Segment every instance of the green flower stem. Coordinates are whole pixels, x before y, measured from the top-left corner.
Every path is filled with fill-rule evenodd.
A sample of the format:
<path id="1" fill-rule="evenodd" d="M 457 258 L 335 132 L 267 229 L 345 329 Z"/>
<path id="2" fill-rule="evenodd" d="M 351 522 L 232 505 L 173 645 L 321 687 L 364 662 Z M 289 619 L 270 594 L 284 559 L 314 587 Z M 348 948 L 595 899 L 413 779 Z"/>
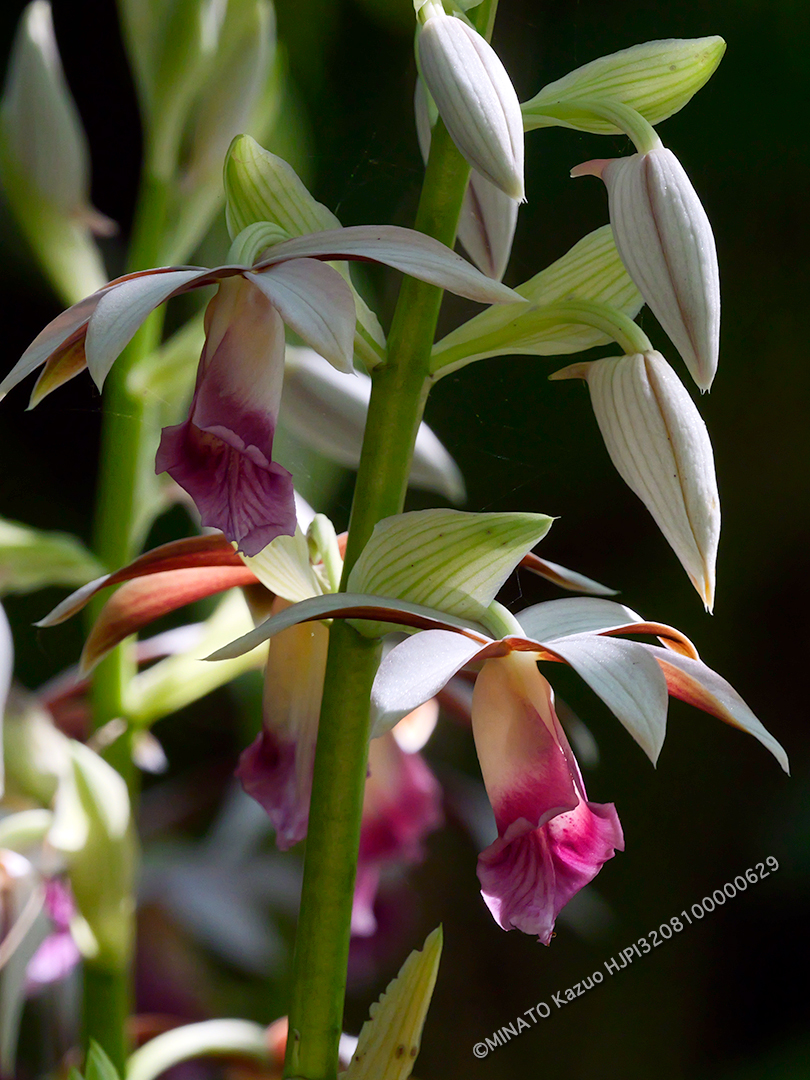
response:
<path id="1" fill-rule="evenodd" d="M 351 627 L 336 621 L 331 630 L 315 764 L 301 904 L 293 968 L 293 984 L 289 1012 L 290 1032 L 284 1076 L 314 1080 L 336 1080 L 337 1048 L 342 1025 L 352 906 L 366 772 L 370 692 L 379 657 L 378 646 L 357 634 Z M 372 374 L 373 386 L 351 518 L 342 586 L 379 519 L 402 511 L 415 439 L 427 397 L 430 357 L 442 295 L 440 289 L 407 277 L 401 288 L 389 335 L 388 360 Z M 439 120 L 434 131 L 415 227 L 452 247 L 469 171 Z M 485 0 L 475 12 L 479 29 L 490 30 L 497 0 Z"/>
<path id="2" fill-rule="evenodd" d="M 129 374 L 135 364 L 153 350 L 159 342 L 162 326 L 162 312 L 151 316 L 113 366 L 104 388 L 102 433 L 94 543 L 95 553 L 110 571 L 130 561 L 137 552 L 144 522 L 144 497 L 154 470 L 155 437 L 154 408 L 147 399 L 129 389 Z M 128 964 L 114 970 L 88 960 L 85 965 L 83 1010 L 85 1046 L 93 1039 L 97 1040 L 122 1075 L 128 1051 L 126 1025 L 131 1003 L 131 975 Z M 166 215 L 167 188 L 145 176 L 142 186 L 128 262 L 128 270 L 143 269 L 159 263 Z M 95 671 L 92 687 L 93 724 L 96 729 L 113 719 L 126 716 L 125 702 L 128 687 L 136 669 L 131 643 L 124 642 Z M 138 775 L 132 761 L 132 732 L 130 728 L 107 748 L 105 756 L 127 781 L 134 812 L 138 793 Z M 98 604 L 91 606 L 90 619 L 96 617 Z"/>
<path id="3" fill-rule="evenodd" d="M 572 300 L 564 303 L 535 307 L 526 304 L 525 314 L 517 314 L 510 326 L 498 328 L 478 337 L 472 337 L 453 346 L 434 352 L 431 363 L 432 380 L 436 381 L 478 360 L 494 355 L 503 355 L 514 342 L 523 342 L 532 337 L 540 340 L 544 331 L 550 332 L 571 325 L 584 325 L 598 330 L 617 343 L 625 354 L 630 355 L 652 351 L 652 345 L 644 331 L 627 314 L 609 305 L 595 301 Z"/>

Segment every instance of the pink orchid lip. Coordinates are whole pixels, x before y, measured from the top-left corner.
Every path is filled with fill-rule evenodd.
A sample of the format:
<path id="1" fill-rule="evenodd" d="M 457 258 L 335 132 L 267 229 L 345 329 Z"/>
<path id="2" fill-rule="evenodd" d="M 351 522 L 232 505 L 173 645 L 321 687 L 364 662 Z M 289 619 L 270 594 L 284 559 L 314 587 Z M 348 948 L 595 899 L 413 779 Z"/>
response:
<path id="1" fill-rule="evenodd" d="M 499 837 L 479 856 L 478 871 L 484 900 L 503 929 L 518 928 L 549 943 L 558 912 L 579 889 L 589 882 L 624 840 L 614 806 L 588 803 L 579 768 L 554 711 L 552 690 L 531 658 L 517 653 L 487 661 L 477 678 L 472 707 L 473 731 L 484 780 L 497 823 Z"/>

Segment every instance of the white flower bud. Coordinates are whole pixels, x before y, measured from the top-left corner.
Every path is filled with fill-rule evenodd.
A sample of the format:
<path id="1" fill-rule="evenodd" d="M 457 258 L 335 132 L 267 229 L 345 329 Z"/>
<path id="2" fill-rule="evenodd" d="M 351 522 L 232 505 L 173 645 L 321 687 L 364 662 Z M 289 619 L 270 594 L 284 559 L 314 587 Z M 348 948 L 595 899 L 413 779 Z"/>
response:
<path id="1" fill-rule="evenodd" d="M 421 73 L 452 139 L 461 153 L 474 169 L 512 199 L 522 201 L 524 197 L 524 142 L 522 114 L 515 90 L 503 65 L 487 41 L 463 20 L 436 12 L 421 28 L 418 39 L 418 50 Z"/>
<path id="2" fill-rule="evenodd" d="M 716 557 L 720 527 L 720 510 L 712 449 L 706 427 L 692 399 L 666 360 L 656 351 L 577 364 L 553 375 L 552 379 L 583 377 L 588 383 L 594 412 L 609 454 L 620 475 L 645 504 L 687 572 L 708 610 L 713 607 Z"/>
<path id="3" fill-rule="evenodd" d="M 611 222 L 618 251 L 631 278 L 673 342 L 701 390 L 710 389 L 718 362 L 720 307 L 719 274 L 714 238 L 708 217 L 684 169 L 671 151 L 661 146 L 648 152 L 601 163 L 601 176 L 608 189 Z"/>

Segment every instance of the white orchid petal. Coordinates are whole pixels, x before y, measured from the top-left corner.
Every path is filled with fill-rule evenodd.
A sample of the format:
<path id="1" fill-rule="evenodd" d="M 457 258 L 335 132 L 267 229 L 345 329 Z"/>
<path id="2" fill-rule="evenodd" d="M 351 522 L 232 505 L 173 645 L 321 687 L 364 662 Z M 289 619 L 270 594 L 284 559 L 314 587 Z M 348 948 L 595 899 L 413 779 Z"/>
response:
<path id="1" fill-rule="evenodd" d="M 681 562 L 708 609 L 713 605 L 716 556 L 720 529 L 720 510 L 712 449 L 706 427 L 686 389 L 660 354 L 655 352 L 596 361 L 585 370 L 594 412 L 612 461 L 625 482 L 642 499 Z"/>
<path id="2" fill-rule="evenodd" d="M 614 595 L 619 591 L 606 586 L 584 575 L 549 560 L 539 558 L 533 552 L 523 558 L 523 562 L 519 566 L 569 591 L 605 596 Z"/>
<path id="3" fill-rule="evenodd" d="M 459 150 L 472 167 L 511 198 L 520 201 L 524 196 L 523 170 L 524 156 L 522 115 L 516 93 L 503 64 L 485 38 L 460 19 L 437 13 L 422 26 L 417 40 L 421 72 L 450 135 Z"/>
<path id="4" fill-rule="evenodd" d="M 116 285 L 101 295 L 88 324 L 85 348 L 88 370 L 100 390 L 113 363 L 150 313 L 179 289 L 195 280 L 211 274 L 209 270 L 202 268 L 193 268 L 149 274 L 135 277 Z"/>
<path id="5" fill-rule="evenodd" d="M 331 259 L 358 259 L 385 264 L 416 278 L 482 303 L 522 302 L 522 298 L 512 290 L 482 274 L 462 258 L 437 240 L 412 230 L 390 225 L 373 225 L 349 227 L 297 237 L 274 246 L 266 258 L 255 265 L 254 272 L 285 260 L 309 257 L 327 257 Z"/>
<path id="6" fill-rule="evenodd" d="M 602 177 L 608 189 L 611 221 L 618 250 L 631 278 L 679 352 L 700 389 L 708 390 L 716 372 L 719 348 L 720 299 L 718 262 L 712 229 L 704 209 L 683 167 L 672 152 L 663 147 L 610 162 L 602 169 Z"/>
<path id="7" fill-rule="evenodd" d="M 458 225 L 458 238 L 472 260 L 487 276 L 500 281 L 505 273 L 511 253 L 518 213 L 518 203 L 473 169 L 465 194 Z"/>
<path id="8" fill-rule="evenodd" d="M 764 727 L 741 697 L 728 682 L 702 662 L 644 643 L 642 647 L 651 652 L 662 669 L 666 678 L 670 694 L 750 734 L 764 745 L 774 756 L 785 772 L 789 772 L 788 758 L 784 748 Z"/>
<path id="9" fill-rule="evenodd" d="M 482 643 L 446 630 L 428 630 L 410 637 L 390 651 L 382 661 L 376 675 L 371 693 L 371 709 L 372 737 L 377 737 L 392 729 L 403 717 L 433 697 L 452 677 L 481 651 Z"/>
<path id="10" fill-rule="evenodd" d="M 563 598 L 534 605 L 518 613 L 517 618 L 526 636 L 544 642 L 586 632 L 598 633 L 604 630 L 633 623 L 643 623 L 643 618 L 631 609 L 617 602 L 595 598 Z"/>
<path id="11" fill-rule="evenodd" d="M 307 445 L 342 466 L 354 469 L 358 467 L 371 389 L 371 379 L 359 371 L 353 379 L 345 379 L 311 349 L 288 345 L 280 419 L 282 423 Z M 461 472 L 449 453 L 429 427 L 422 422 L 419 429 L 414 450 L 410 481 L 416 487 L 440 493 L 455 504 L 465 500 L 465 486 Z"/>
<path id="12" fill-rule="evenodd" d="M 655 765 L 665 738 L 668 700 L 667 684 L 660 667 L 643 645 L 636 642 L 589 634 L 548 641 L 544 643 L 567 662 L 618 718 Z"/>
<path id="13" fill-rule="evenodd" d="M 353 371 L 353 356 L 355 321 L 355 306 L 352 291 L 337 271 L 315 259 L 299 259 L 273 266 L 263 273 L 247 273 L 243 275 L 263 292 L 278 310 L 284 322 L 339 371 L 349 373 Z"/>

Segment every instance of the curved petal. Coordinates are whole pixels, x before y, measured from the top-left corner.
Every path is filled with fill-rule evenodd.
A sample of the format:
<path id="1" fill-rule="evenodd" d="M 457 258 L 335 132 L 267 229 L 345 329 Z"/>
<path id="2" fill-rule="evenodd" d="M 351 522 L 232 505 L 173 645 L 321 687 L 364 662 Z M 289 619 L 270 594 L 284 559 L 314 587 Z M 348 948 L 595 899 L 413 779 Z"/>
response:
<path id="1" fill-rule="evenodd" d="M 155 271 L 125 280 L 106 290 L 98 299 L 88 324 L 85 347 L 88 370 L 100 390 L 112 364 L 149 314 L 178 290 L 198 279 L 209 277 L 212 272 L 205 268 L 182 269 L 170 269 Z"/>
<path id="2" fill-rule="evenodd" d="M 356 259 L 381 263 L 414 277 L 481 303 L 526 302 L 519 294 L 482 274 L 464 259 L 436 240 L 415 231 L 391 225 L 374 226 L 369 225 L 349 227 L 297 237 L 273 246 L 270 256 L 253 266 L 254 273 L 284 260 L 308 257 L 331 260 L 338 259 Z"/>
<path id="3" fill-rule="evenodd" d="M 702 662 L 648 645 L 641 645 L 652 653 L 665 675 L 669 694 L 682 700 L 752 735 L 773 754 L 785 772 L 789 772 L 788 756 L 780 743 L 767 731 L 744 701 L 728 682 Z"/>
<path id="4" fill-rule="evenodd" d="M 612 601 L 595 598 L 564 598 L 534 605 L 518 613 L 517 618 L 526 635 L 542 642 L 584 632 L 596 633 L 612 627 L 635 622 L 640 623 L 644 621 L 641 616 L 624 605 Z"/>
<path id="5" fill-rule="evenodd" d="M 446 630 L 428 630 L 410 637 L 390 651 L 380 664 L 371 690 L 371 711 L 372 739 L 391 729 L 401 719 L 434 696 L 460 669 L 473 660 L 481 650 L 482 643 Z"/>
<path id="6" fill-rule="evenodd" d="M 313 767 L 329 636 L 328 628 L 321 623 L 295 625 L 274 639 L 268 652 L 263 707 L 263 731 L 241 756 L 236 773 L 246 792 L 259 802 L 268 814 L 275 829 L 278 849 L 285 851 L 304 838 L 307 830 Z"/>
<path id="7" fill-rule="evenodd" d="M 121 586 L 106 603 L 94 625 L 84 647 L 80 663 L 81 673 L 87 673 L 114 647 L 127 637 L 164 615 L 190 603 L 233 587 L 255 584 L 255 576 L 245 565 L 170 570 L 131 580 Z"/>
<path id="8" fill-rule="evenodd" d="M 316 260 L 305 258 L 271 266 L 262 273 L 245 273 L 245 277 L 264 293 L 277 309 L 283 320 L 308 344 L 340 371 L 351 373 L 353 369 L 354 333 L 356 320 L 354 299 L 351 290 L 338 272 Z"/>
<path id="9" fill-rule="evenodd" d="M 74 592 L 35 625 L 41 628 L 55 626 L 71 617 L 83 608 L 95 594 L 103 588 L 136 578 L 170 570 L 223 566 L 244 567 L 244 561 L 220 533 L 169 542 L 145 553 L 128 565 L 112 574 L 95 579 Z"/>
<path id="10" fill-rule="evenodd" d="M 605 596 L 614 595 L 619 591 L 605 586 L 586 576 L 549 560 L 542 559 L 530 551 L 521 561 L 520 568 L 525 569 L 567 590 L 577 592 Z"/>
<path id="11" fill-rule="evenodd" d="M 616 716 L 655 764 L 665 738 L 668 701 L 667 684 L 660 667 L 641 643 L 596 635 L 581 635 L 547 643 L 572 668 Z"/>
<path id="12" fill-rule="evenodd" d="M 392 627 L 411 626 L 421 629 L 433 629 L 452 630 L 477 642 L 480 649 L 492 641 L 476 624 L 449 616 L 418 604 L 355 593 L 338 593 L 314 597 L 300 602 L 267 620 L 251 632 L 210 655 L 209 660 L 231 659 L 254 648 L 295 623 L 339 617 L 386 623 Z"/>

